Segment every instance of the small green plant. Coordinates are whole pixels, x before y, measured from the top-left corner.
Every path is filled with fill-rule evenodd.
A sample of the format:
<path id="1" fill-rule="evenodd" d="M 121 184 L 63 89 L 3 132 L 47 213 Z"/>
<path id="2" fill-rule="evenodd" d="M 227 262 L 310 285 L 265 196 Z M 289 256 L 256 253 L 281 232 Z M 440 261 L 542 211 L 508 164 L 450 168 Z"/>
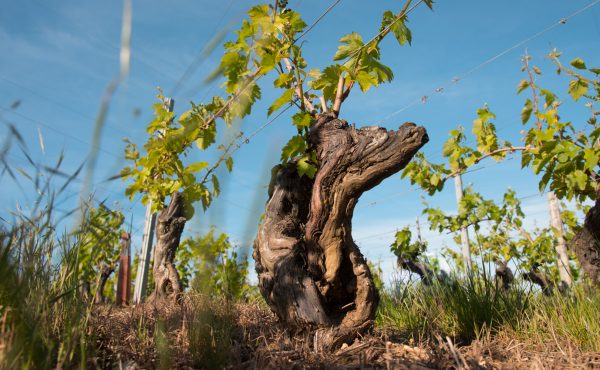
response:
<path id="1" fill-rule="evenodd" d="M 195 291 L 235 299 L 241 299 L 249 290 L 247 281 L 248 269 L 248 259 L 240 259 L 235 248 L 230 242 L 226 234 L 215 235 L 215 230 L 211 229 L 204 235 L 188 238 L 182 241 L 177 253 L 177 257 L 179 261 L 178 268 L 183 287 L 190 287 Z"/>
<path id="2" fill-rule="evenodd" d="M 521 93 L 530 88 L 533 97 L 526 99 L 521 116 L 524 127 L 522 140 L 524 145 L 516 146 L 498 137 L 494 121 L 498 117 L 486 106 L 477 110 L 477 118 L 473 121 L 472 132 L 477 144 L 475 148 L 466 145 L 467 137 L 462 126 L 449 132 L 450 137 L 443 145 L 443 155 L 448 161 L 447 165 L 432 164 L 426 160 L 423 154 L 419 154 L 414 161 L 404 169 L 402 176 L 407 177 L 431 194 L 442 189 L 445 181 L 488 158 L 500 161 L 517 152 L 522 153 L 522 167 L 531 169 L 533 173 L 542 175 L 539 181 L 539 190 L 543 191 L 548 187 L 561 199 L 575 199 L 581 202 L 596 199 L 598 186 L 600 179 L 597 172 L 600 164 L 600 157 L 598 153 L 600 130 L 596 117 L 600 112 L 594 108 L 600 98 L 600 83 L 598 79 L 600 69 L 588 68 L 579 57 L 571 61 L 572 69 L 564 67 L 559 60 L 561 53 L 554 50 L 547 56 L 557 68 L 557 73 L 566 75 L 570 77 L 568 92 L 573 101 L 586 100 L 584 105 L 590 114 L 585 126 L 562 120 L 559 114 L 559 107 L 563 104 L 555 93 L 539 86 L 534 77 L 541 75 L 541 71 L 537 66 L 530 67 L 530 56 L 525 56 L 523 71 L 528 72 L 528 77 L 519 83 L 517 92 Z"/>
<path id="3" fill-rule="evenodd" d="M 98 207 L 92 207 L 84 212 L 84 221 L 76 232 L 76 236 L 79 243 L 77 258 L 80 278 L 85 287 L 93 285 L 93 291 L 104 288 L 100 284 L 101 275 L 102 270 L 107 268 L 111 270 L 115 269 L 121 251 L 119 242 L 121 237 L 125 230 L 123 229 L 124 215 L 119 211 L 110 209 L 101 203 Z M 108 297 L 114 296 L 114 289 L 108 289 Z M 104 297 L 104 291 L 98 292 L 97 296 Z"/>
<path id="4" fill-rule="evenodd" d="M 376 265 L 368 261 L 368 265 L 372 275 L 375 286 L 378 292 L 382 292 L 384 289 L 385 284 L 382 278 L 382 272 L 383 272 L 379 264 Z"/>
<path id="5" fill-rule="evenodd" d="M 167 328 L 166 329 L 166 324 L 162 319 L 158 319 L 155 324 L 154 337 L 154 342 L 156 347 L 156 351 L 158 355 L 158 369 L 163 370 L 171 369 L 173 364 L 172 363 L 172 352 L 170 346 Z"/>

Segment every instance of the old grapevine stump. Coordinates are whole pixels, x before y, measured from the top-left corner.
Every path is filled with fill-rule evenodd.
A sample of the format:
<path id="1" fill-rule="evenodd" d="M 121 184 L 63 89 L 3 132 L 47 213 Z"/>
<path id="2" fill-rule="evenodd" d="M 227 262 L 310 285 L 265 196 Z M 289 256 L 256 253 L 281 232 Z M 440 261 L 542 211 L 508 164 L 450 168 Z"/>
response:
<path id="1" fill-rule="evenodd" d="M 522 276 L 524 280 L 529 281 L 537 285 L 541 288 L 543 294 L 547 296 L 551 296 L 556 288 L 556 284 L 544 271 L 539 271 L 537 266 L 535 266 L 528 271 L 523 273 Z"/>
<path id="2" fill-rule="evenodd" d="M 179 193 L 173 193 L 169 205 L 161 211 L 157 219 L 156 232 L 157 242 L 154 257 L 153 274 L 155 289 L 147 301 L 157 303 L 178 300 L 181 294 L 181 286 L 179 277 L 174 262 L 175 255 L 177 250 L 186 220 L 184 216 L 184 202 L 183 195 Z"/>
<path id="3" fill-rule="evenodd" d="M 95 304 L 101 304 L 106 303 L 106 299 L 104 295 L 104 290 L 107 282 L 110 276 L 114 272 L 115 268 L 114 265 L 110 265 L 105 263 L 103 263 L 100 268 L 99 275 L 97 281 L 98 281 L 95 294 L 94 301 Z"/>
<path id="4" fill-rule="evenodd" d="M 508 261 L 500 261 L 500 260 L 496 262 L 495 279 L 498 285 L 502 290 L 506 291 L 510 289 L 514 281 L 514 275 L 512 271 L 508 265 Z"/>
<path id="5" fill-rule="evenodd" d="M 273 168 L 265 214 L 254 243 L 254 254 L 261 292 L 273 311 L 286 323 L 296 327 L 315 326 L 336 328 L 338 338 L 359 331 L 372 325 L 379 298 L 369 269 L 351 234 L 353 210 L 361 194 L 377 185 L 384 179 L 402 169 L 428 140 L 425 129 L 410 123 L 403 124 L 396 132 L 377 127 L 354 128 L 331 114 L 320 115 L 309 133 L 309 144 L 317 152 L 318 170 L 313 180 L 298 175 L 293 164 Z"/>
<path id="6" fill-rule="evenodd" d="M 586 215 L 583 227 L 571 240 L 571 247 L 575 252 L 583 270 L 584 270 L 594 285 L 600 285 L 600 190 L 597 190 L 596 200 L 594 206 L 590 209 Z"/>
<path id="7" fill-rule="evenodd" d="M 432 285 L 436 276 L 435 272 L 425 263 L 411 260 L 412 259 L 397 257 L 397 265 L 401 268 L 417 274 L 421 279 L 422 283 L 427 286 Z"/>

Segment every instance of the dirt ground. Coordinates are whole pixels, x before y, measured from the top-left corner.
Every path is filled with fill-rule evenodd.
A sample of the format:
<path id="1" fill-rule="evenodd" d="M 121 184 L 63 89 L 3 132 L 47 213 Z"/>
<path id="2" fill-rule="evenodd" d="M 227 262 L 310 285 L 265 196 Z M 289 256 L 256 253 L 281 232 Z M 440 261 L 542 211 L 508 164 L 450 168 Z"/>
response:
<path id="1" fill-rule="evenodd" d="M 537 346 L 505 338 L 498 338 L 472 342 L 468 345 L 457 345 L 448 338 L 437 336 L 417 344 L 393 330 L 376 329 L 353 342 L 328 351 L 319 350 L 315 345 L 314 332 L 306 331 L 293 333 L 278 324 L 277 319 L 268 309 L 258 303 L 240 304 L 230 307 L 218 304 L 206 308 L 211 315 L 200 318 L 191 306 L 185 304 L 160 308 L 145 306 L 118 308 L 100 305 L 93 316 L 90 334 L 96 338 L 97 348 L 91 367 L 134 369 L 172 368 L 187 369 L 197 368 L 258 369 L 491 369 L 574 369 L 600 368 L 600 353 L 581 353 L 577 349 L 548 344 Z M 205 324 L 193 330 L 193 320 L 200 322 L 208 318 L 208 322 L 221 322 L 221 324 Z M 196 333 L 206 333 L 204 337 Z"/>

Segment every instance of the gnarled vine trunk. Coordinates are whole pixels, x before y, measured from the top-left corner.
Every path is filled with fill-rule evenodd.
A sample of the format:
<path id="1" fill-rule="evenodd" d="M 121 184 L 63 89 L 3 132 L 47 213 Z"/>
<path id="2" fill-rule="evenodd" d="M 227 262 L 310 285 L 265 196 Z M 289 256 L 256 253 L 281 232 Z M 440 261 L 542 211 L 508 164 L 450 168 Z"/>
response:
<path id="1" fill-rule="evenodd" d="M 293 326 L 335 326 L 338 338 L 368 327 L 372 324 L 379 299 L 367 263 L 352 238 L 352 214 L 361 194 L 377 185 L 384 179 L 402 169 L 428 140 L 425 129 L 410 123 L 403 124 L 396 132 L 377 127 L 356 128 L 339 119 L 331 112 L 319 116 L 309 133 L 309 144 L 317 153 L 318 170 L 313 180 L 298 175 L 295 164 L 279 165 L 273 169 L 265 215 L 254 244 L 254 255 L 261 293 L 281 320 Z"/>
<path id="2" fill-rule="evenodd" d="M 181 235 L 183 231 L 186 220 L 184 216 L 184 201 L 182 193 L 173 193 L 169 205 L 161 211 L 157 219 L 156 232 L 157 241 L 154 254 L 153 279 L 154 277 L 155 289 L 147 301 L 155 303 L 178 300 L 182 291 L 179 277 L 174 262 L 175 255 L 180 242 Z"/>
<path id="3" fill-rule="evenodd" d="M 426 286 L 432 285 L 432 284 L 437 277 L 435 273 L 427 264 L 422 262 L 416 261 L 406 258 L 402 258 L 398 257 L 397 262 L 398 267 L 409 271 L 417 274 L 421 279 L 422 283 Z"/>
<path id="4" fill-rule="evenodd" d="M 594 206 L 590 209 L 586 215 L 583 227 L 571 240 L 571 247 L 575 252 L 582 268 L 595 285 L 600 285 L 600 197 L 598 197 Z"/>
<path id="5" fill-rule="evenodd" d="M 510 289 L 514 281 L 514 275 L 512 271 L 508 266 L 508 261 L 496 261 L 495 279 L 497 283 L 500 288 L 506 291 Z"/>
<path id="6" fill-rule="evenodd" d="M 107 282 L 111 274 L 115 271 L 115 266 L 104 263 L 101 266 L 98 277 L 96 291 L 94 299 L 94 304 L 102 304 L 106 302 L 106 299 L 104 295 L 104 290 Z"/>
<path id="7" fill-rule="evenodd" d="M 423 262 L 416 260 L 405 258 L 397 257 L 397 265 L 399 268 L 407 270 L 420 276 L 421 282 L 424 286 L 432 286 L 436 282 L 445 285 L 450 286 L 456 283 L 444 270 L 441 270 L 437 273 L 433 270 L 427 262 Z"/>
<path id="8" fill-rule="evenodd" d="M 541 288 L 543 294 L 547 296 L 551 296 L 556 288 L 556 283 L 545 273 L 541 271 L 537 270 L 537 268 L 534 268 L 529 271 L 523 273 L 522 276 L 524 280 L 529 281 L 537 285 Z"/>

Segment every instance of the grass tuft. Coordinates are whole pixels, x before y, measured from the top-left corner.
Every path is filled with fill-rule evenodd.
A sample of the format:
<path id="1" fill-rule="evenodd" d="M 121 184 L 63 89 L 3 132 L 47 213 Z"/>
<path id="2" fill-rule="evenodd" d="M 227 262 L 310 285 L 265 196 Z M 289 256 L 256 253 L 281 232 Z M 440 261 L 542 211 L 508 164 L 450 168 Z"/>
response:
<path id="1" fill-rule="evenodd" d="M 521 341 L 531 347 L 542 347 L 552 344 L 557 348 L 574 348 L 580 351 L 600 351 L 600 291 L 577 285 L 569 294 L 557 293 L 549 297 L 535 291 L 529 291 L 518 285 L 509 290 L 503 290 L 491 279 L 480 273 L 463 278 L 453 278 L 447 285 L 437 282 L 429 286 L 418 283 L 401 284 L 397 283 L 383 292 L 376 322 L 378 327 L 397 330 L 415 342 L 426 342 L 440 336 L 454 338 L 455 342 L 467 345 L 473 341 L 479 342 L 497 338 L 510 338 Z"/>

